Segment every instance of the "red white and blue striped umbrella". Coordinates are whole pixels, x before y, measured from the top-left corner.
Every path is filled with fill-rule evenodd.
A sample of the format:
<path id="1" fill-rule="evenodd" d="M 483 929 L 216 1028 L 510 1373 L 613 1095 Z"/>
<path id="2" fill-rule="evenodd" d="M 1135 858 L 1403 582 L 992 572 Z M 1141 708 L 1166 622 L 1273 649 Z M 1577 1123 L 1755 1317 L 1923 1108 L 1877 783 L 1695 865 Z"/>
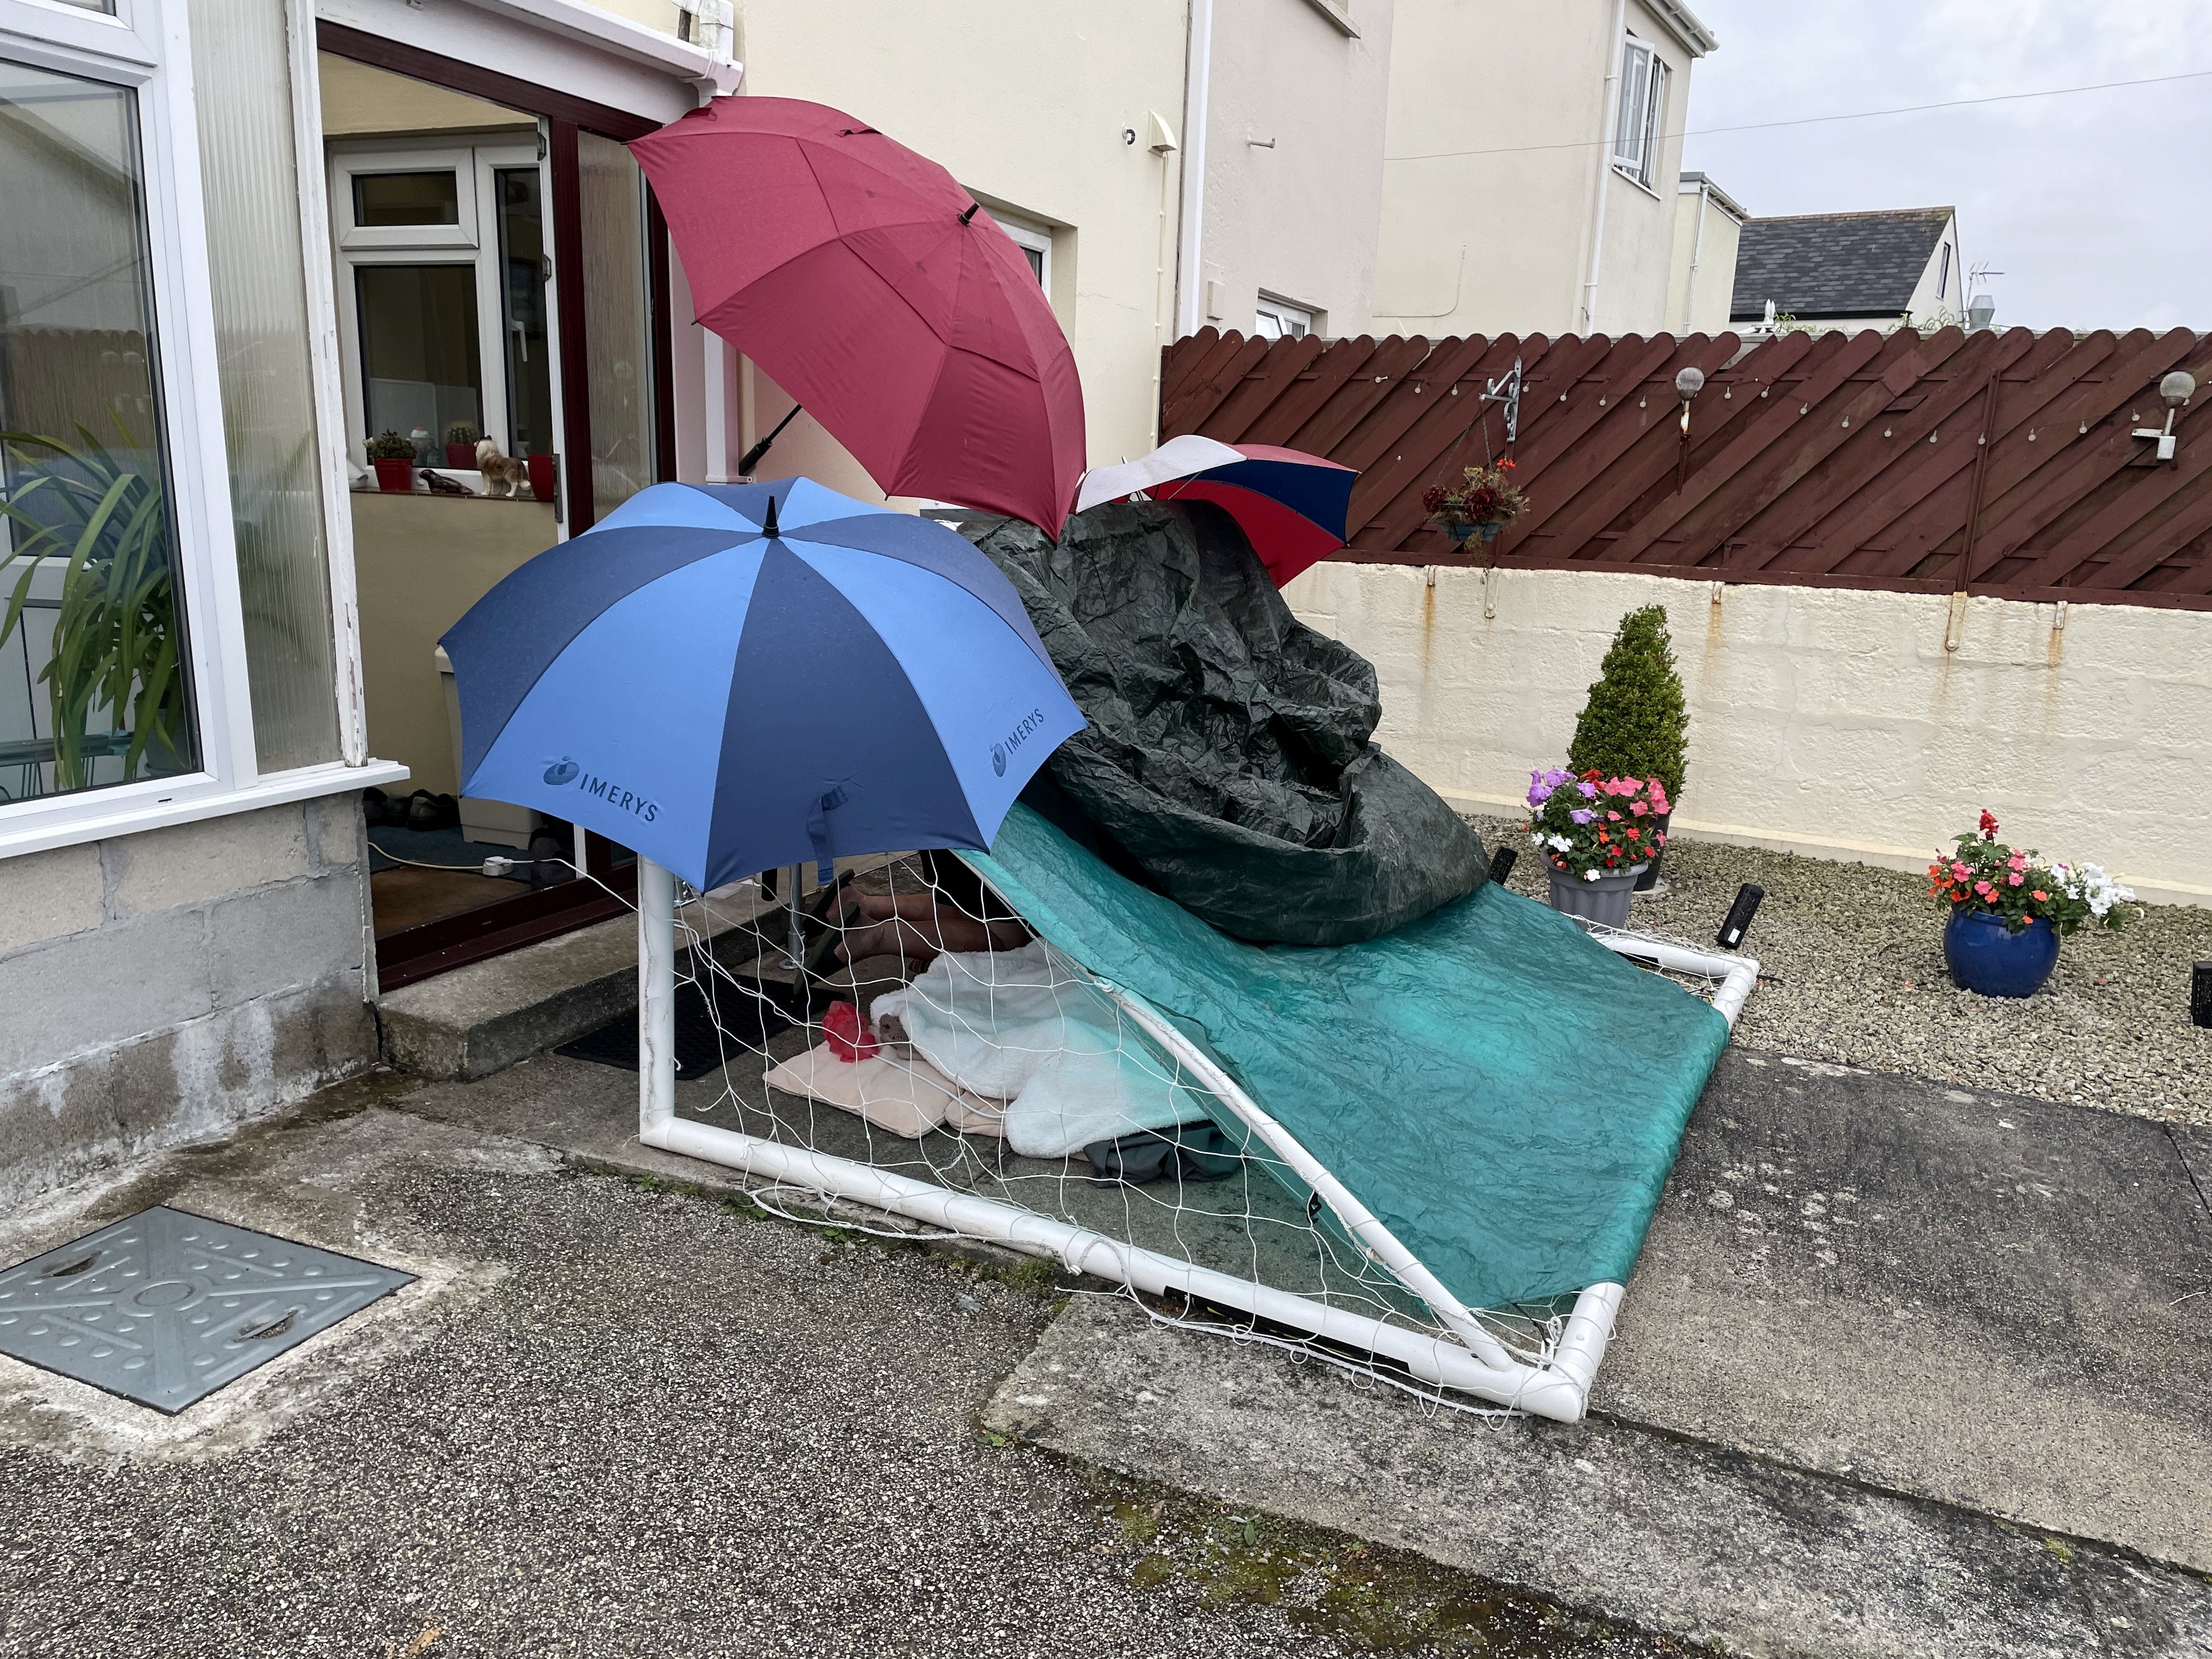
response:
<path id="1" fill-rule="evenodd" d="M 1077 499 L 1077 511 L 1142 492 L 1154 500 L 1207 500 L 1219 504 L 1235 518 L 1279 587 L 1345 544 L 1349 498 L 1357 471 L 1304 453 L 1273 446 L 1224 443 L 1194 434 L 1173 438 L 1139 460 L 1091 470 L 1085 475 Z"/>

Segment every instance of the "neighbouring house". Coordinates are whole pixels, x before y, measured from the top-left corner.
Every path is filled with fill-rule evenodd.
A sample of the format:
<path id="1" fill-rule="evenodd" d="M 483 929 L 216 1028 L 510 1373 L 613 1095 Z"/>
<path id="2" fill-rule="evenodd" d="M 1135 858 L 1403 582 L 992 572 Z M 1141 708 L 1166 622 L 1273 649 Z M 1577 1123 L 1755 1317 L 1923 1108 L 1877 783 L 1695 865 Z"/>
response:
<path id="1" fill-rule="evenodd" d="M 1928 329 L 1963 323 L 1967 309 L 1955 210 L 1941 206 L 1918 209 L 1759 217 L 1744 221 L 1740 233 L 1729 319 L 1738 329 L 1770 327 L 1777 317 L 1814 331 L 1887 331 L 1899 326 Z"/>
<path id="2" fill-rule="evenodd" d="M 1677 336 L 1693 333 L 1717 334 L 1729 329 L 1741 230 L 1747 216 L 1739 204 L 1702 172 L 1685 172 L 1678 184 L 1672 265 L 1670 269 L 1664 328 Z"/>
<path id="3" fill-rule="evenodd" d="M 1389 96 L 1374 311 L 1375 331 L 1434 337 L 1504 332 L 1648 334 L 1666 327 L 1680 210 L 1675 198 L 1692 64 L 1718 45 L 1711 31 L 1680 0 L 1399 0 L 1392 27 Z"/>

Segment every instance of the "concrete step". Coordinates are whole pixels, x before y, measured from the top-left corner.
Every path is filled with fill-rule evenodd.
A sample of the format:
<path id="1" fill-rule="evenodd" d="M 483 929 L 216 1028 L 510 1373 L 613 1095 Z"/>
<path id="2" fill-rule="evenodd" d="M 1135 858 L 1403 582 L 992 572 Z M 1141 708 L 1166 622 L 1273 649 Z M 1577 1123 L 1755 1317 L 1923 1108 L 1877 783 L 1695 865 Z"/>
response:
<path id="1" fill-rule="evenodd" d="M 480 1078 L 576 1038 L 635 1007 L 637 1000 L 636 923 L 625 915 L 410 984 L 382 995 L 378 1005 L 384 1059 L 391 1065 L 427 1078 L 457 1081 Z M 712 940 L 744 928 L 757 913 L 771 908 L 747 892 L 685 908 L 678 923 Z M 689 970 L 679 956 L 678 973 Z"/>

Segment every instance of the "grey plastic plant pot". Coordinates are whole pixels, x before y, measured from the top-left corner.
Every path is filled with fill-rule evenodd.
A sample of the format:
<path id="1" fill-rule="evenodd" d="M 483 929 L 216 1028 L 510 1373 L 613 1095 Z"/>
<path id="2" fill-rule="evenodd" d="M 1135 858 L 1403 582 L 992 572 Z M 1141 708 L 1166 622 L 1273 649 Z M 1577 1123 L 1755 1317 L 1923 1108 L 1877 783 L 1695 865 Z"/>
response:
<path id="1" fill-rule="evenodd" d="M 1550 905 L 1556 910 L 1610 927 L 1625 927 L 1627 923 L 1635 884 L 1646 867 L 1643 864 L 1590 881 L 1554 865 L 1550 866 Z"/>

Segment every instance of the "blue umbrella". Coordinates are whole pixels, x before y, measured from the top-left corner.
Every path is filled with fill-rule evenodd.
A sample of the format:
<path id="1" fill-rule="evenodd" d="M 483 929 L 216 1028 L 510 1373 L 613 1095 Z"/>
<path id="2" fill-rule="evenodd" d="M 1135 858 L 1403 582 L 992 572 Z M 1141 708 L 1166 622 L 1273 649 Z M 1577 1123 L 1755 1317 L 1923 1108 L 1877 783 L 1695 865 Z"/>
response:
<path id="1" fill-rule="evenodd" d="M 853 854 L 933 848 L 986 849 L 1018 793 L 1055 747 L 1085 726 L 1010 583 L 967 539 L 940 524 L 855 501 L 802 478 L 741 486 L 653 485 L 588 531 L 534 558 L 489 592 L 441 640 L 454 669 L 464 728 L 464 793 L 532 807 L 620 842 L 704 890 L 769 868 Z"/>

